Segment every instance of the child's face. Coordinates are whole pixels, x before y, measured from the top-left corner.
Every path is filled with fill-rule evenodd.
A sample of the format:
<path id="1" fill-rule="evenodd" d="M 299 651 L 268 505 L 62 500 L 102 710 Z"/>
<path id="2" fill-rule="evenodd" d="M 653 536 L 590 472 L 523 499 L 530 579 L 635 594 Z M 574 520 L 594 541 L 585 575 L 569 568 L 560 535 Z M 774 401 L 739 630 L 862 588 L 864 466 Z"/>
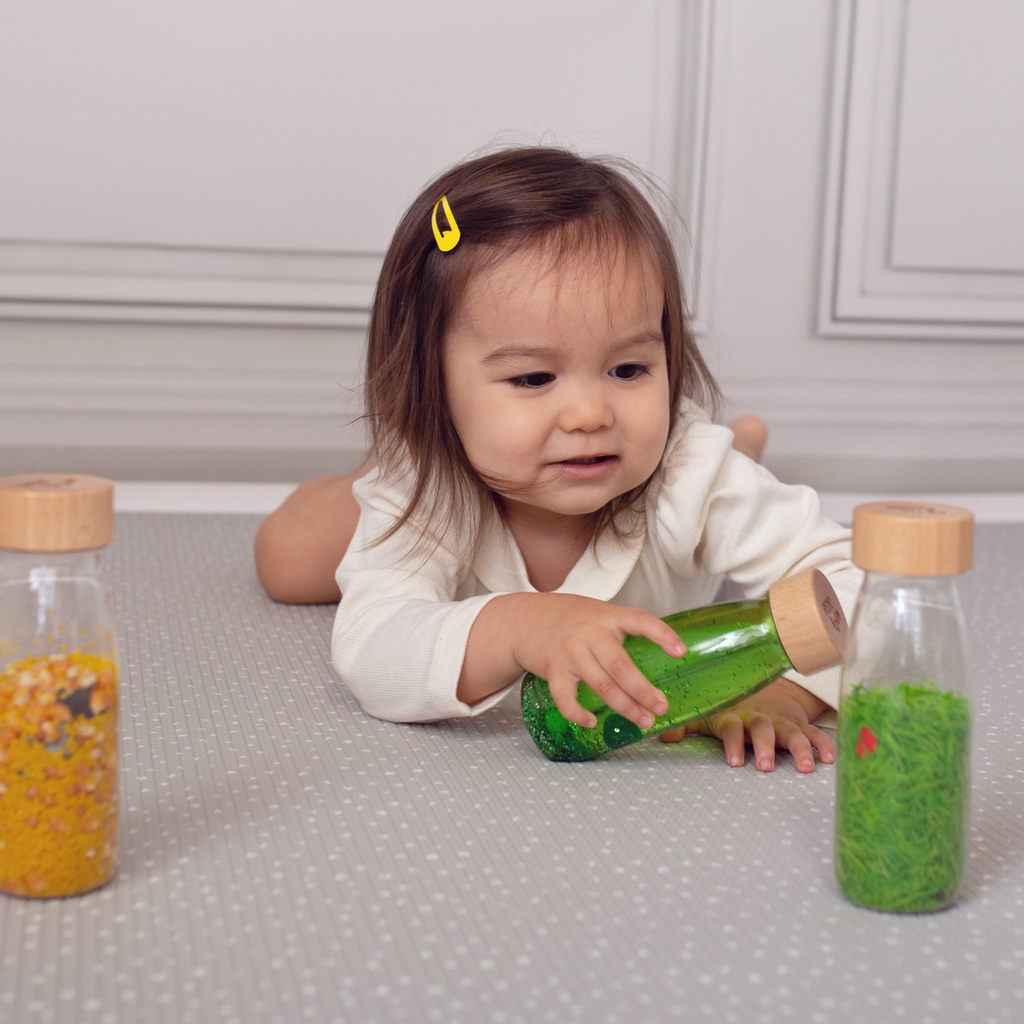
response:
<path id="1" fill-rule="evenodd" d="M 445 340 L 444 369 L 449 413 L 471 463 L 488 480 L 496 477 L 512 518 L 585 515 L 601 508 L 611 499 L 643 483 L 658 468 L 670 427 L 669 392 L 665 348 L 661 331 L 663 287 L 659 273 L 644 260 L 579 261 L 556 269 L 542 251 L 527 251 L 474 276 L 467 288 L 460 314 Z"/>

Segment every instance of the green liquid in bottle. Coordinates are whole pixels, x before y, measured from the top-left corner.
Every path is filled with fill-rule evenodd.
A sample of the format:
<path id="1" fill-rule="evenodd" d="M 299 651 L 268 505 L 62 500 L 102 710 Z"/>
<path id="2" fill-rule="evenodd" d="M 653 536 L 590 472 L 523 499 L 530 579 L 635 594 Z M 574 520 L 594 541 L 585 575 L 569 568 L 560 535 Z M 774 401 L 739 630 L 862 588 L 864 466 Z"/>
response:
<path id="1" fill-rule="evenodd" d="M 537 745 L 548 758 L 558 761 L 581 761 L 708 716 L 756 692 L 792 666 L 776 632 L 767 599 L 706 606 L 665 617 L 689 649 L 683 658 L 671 658 L 656 644 L 643 637 L 628 636 L 623 646 L 646 677 L 665 693 L 670 707 L 646 731 L 612 710 L 582 681 L 578 688 L 579 703 L 597 717 L 597 725 L 589 730 L 567 721 L 555 705 L 545 681 L 529 673 L 524 678 L 521 695 L 524 720 Z"/>

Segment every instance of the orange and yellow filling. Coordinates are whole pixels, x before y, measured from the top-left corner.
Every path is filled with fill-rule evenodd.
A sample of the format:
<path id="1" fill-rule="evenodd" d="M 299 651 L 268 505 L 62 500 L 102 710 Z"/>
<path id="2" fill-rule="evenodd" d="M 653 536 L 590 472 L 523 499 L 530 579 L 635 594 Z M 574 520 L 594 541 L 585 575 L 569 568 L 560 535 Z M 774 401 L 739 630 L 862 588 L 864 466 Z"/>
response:
<path id="1" fill-rule="evenodd" d="M 112 875 L 116 862 L 118 778 L 117 665 L 107 655 L 73 653 L 25 658 L 9 665 L 0 675 L 0 890 L 27 896 L 62 896 L 85 892 L 102 884 Z"/>

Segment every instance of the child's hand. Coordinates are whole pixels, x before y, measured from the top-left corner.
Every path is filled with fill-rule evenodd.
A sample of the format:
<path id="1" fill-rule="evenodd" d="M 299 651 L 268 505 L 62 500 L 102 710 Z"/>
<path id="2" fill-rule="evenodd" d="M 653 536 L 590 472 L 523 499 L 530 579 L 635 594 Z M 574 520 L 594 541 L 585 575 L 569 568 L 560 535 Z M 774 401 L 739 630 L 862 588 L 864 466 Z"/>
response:
<path id="1" fill-rule="evenodd" d="M 472 704 L 514 680 L 524 669 L 546 680 L 555 703 L 567 720 L 591 729 L 597 720 L 577 702 L 577 685 L 581 679 L 612 709 L 645 729 L 652 725 L 655 717 L 668 710 L 665 695 L 644 678 L 622 646 L 626 634 L 646 636 L 672 657 L 682 657 L 687 649 L 678 636 L 665 622 L 639 609 L 617 606 L 583 596 L 543 593 L 516 593 L 497 596 L 482 609 L 471 629 L 457 691 L 460 700 Z"/>
<path id="2" fill-rule="evenodd" d="M 682 657 L 687 649 L 674 630 L 655 616 L 636 608 L 618 606 L 590 598 L 563 594 L 530 594 L 512 650 L 519 665 L 546 680 L 555 703 L 566 719 L 589 729 L 597 724 L 594 716 L 577 702 L 577 682 L 584 681 L 608 706 L 645 730 L 654 724 L 654 718 L 668 709 L 667 697 L 644 677 L 622 646 L 627 634 L 643 636 L 660 646 L 669 656 Z"/>
<path id="3" fill-rule="evenodd" d="M 745 760 L 745 748 L 747 741 L 753 745 L 756 764 L 759 771 L 770 772 L 774 767 L 776 748 L 790 750 L 799 773 L 814 772 L 814 749 L 822 763 L 833 763 L 835 755 L 833 742 L 826 733 L 810 724 L 810 720 L 823 712 L 828 706 L 795 682 L 781 677 L 751 697 L 728 709 L 683 729 L 671 730 L 660 735 L 662 742 L 677 742 L 687 734 L 699 734 L 716 736 L 723 741 L 727 763 L 735 767 L 742 766 Z"/>

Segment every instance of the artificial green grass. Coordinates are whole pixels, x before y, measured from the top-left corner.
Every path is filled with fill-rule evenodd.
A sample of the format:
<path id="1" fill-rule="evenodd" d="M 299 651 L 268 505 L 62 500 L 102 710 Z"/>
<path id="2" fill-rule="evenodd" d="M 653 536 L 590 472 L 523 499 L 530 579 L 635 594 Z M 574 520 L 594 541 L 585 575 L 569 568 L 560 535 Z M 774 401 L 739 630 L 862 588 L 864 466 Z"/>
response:
<path id="1" fill-rule="evenodd" d="M 939 691 L 930 681 L 895 686 L 856 687 L 841 705 L 838 732 L 836 830 L 836 875 L 841 890 L 852 902 L 882 910 L 912 912 L 939 909 L 952 901 L 962 880 L 967 844 L 971 712 L 968 700 L 959 694 Z"/>

